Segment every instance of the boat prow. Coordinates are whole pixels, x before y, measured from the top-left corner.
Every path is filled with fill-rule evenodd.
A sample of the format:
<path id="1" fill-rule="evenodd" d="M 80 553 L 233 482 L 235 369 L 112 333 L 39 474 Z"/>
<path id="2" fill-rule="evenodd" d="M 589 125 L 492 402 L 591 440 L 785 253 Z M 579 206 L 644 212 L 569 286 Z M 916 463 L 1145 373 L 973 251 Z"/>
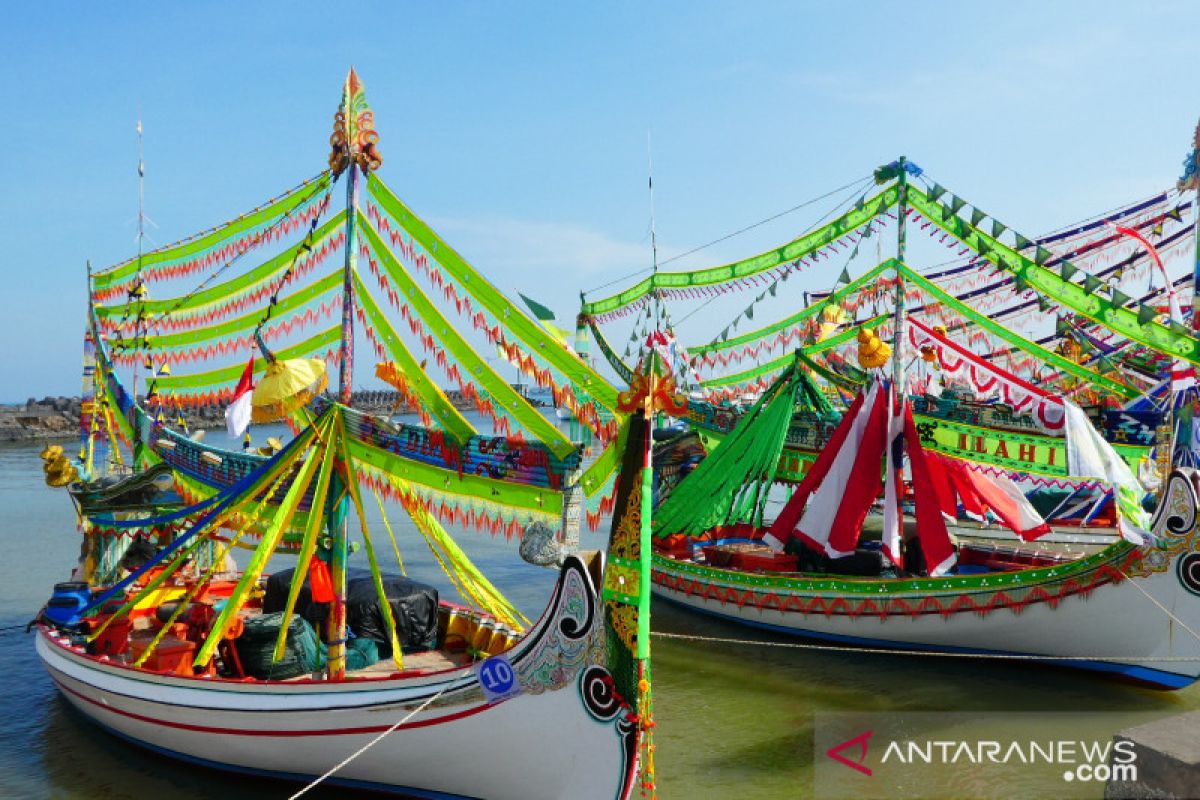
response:
<path id="1" fill-rule="evenodd" d="M 36 649 L 65 699 L 95 723 L 136 744 L 179 759 L 221 769 L 307 782 L 366 746 L 328 781 L 345 786 L 397 792 L 415 797 L 564 798 L 624 798 L 630 794 L 637 773 L 638 733 L 627 702 L 617 694 L 606 660 L 606 626 L 599 593 L 604 566 L 603 553 L 567 557 L 546 610 L 538 622 L 499 659 L 448 668 L 356 676 L 337 682 L 304 679 L 283 681 L 239 680 L 151 672 L 91 653 L 51 627 L 40 626 Z M 509 666 L 516 694 L 490 702 L 481 681 L 486 662 L 498 666 L 500 672 L 485 676 L 495 687 Z"/>

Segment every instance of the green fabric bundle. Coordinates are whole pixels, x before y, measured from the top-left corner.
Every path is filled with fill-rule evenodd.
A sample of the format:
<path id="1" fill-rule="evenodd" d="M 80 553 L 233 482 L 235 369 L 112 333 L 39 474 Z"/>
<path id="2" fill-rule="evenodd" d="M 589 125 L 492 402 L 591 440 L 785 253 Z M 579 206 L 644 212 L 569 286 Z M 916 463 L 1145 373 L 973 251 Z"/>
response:
<path id="1" fill-rule="evenodd" d="M 808 394 L 815 389 L 794 363 L 742 418 L 721 444 L 681 481 L 657 510 L 653 522 L 653 534 L 662 537 L 680 533 L 696 537 L 715 526 L 739 522 L 761 523 L 767 497 L 786 437 L 800 390 L 804 388 L 807 402 L 815 402 Z"/>
<path id="2" fill-rule="evenodd" d="M 283 613 L 277 612 L 246 618 L 242 635 L 233 640 L 244 671 L 247 675 L 264 680 L 283 680 L 317 672 L 324 667 L 326 659 L 326 647 L 318 638 L 313 626 L 299 614 L 290 618 L 285 653 L 278 662 L 272 663 L 272 655 L 277 636 L 282 623 Z"/>

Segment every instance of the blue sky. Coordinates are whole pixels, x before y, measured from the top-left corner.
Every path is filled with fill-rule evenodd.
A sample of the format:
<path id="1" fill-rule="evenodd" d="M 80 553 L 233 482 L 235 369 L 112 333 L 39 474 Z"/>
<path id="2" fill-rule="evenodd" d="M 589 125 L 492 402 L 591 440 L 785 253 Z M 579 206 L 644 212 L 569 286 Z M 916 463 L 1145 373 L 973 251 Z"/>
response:
<path id="1" fill-rule="evenodd" d="M 161 244 L 229 218 L 323 168 L 328 131 L 347 67 L 356 65 L 376 113 L 387 182 L 500 287 L 525 290 L 570 318 L 580 291 L 649 264 L 646 138 L 652 131 L 659 249 L 664 259 L 835 188 L 904 153 L 943 183 L 1020 230 L 1039 232 L 1173 185 L 1200 112 L 1200 88 L 1196 86 L 1195 6 L 1187 3 L 820 4 L 788 3 L 239 3 L 22 4 L 9 7 L 0 34 L 5 189 L 0 204 L 7 228 L 0 254 L 0 363 L 5 381 L 0 400 L 77 392 L 86 259 L 103 266 L 133 254 L 137 197 L 135 123 L 140 111 L 146 130 L 147 210 Z M 817 215 L 801 211 L 671 265 L 699 267 L 747 255 L 798 235 Z M 808 289 L 829 284 L 831 276 L 812 276 Z"/>

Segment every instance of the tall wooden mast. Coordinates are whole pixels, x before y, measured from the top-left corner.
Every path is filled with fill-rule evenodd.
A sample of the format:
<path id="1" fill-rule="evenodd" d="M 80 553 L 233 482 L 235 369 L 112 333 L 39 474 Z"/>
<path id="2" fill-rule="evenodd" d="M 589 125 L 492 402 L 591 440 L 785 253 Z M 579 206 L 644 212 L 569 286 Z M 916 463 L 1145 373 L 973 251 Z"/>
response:
<path id="1" fill-rule="evenodd" d="M 380 166 L 382 162 L 377 150 L 378 135 L 374 128 L 373 114 L 367 103 L 364 90 L 355 70 L 351 67 L 345 82 L 341 104 L 335 118 L 329 161 L 331 171 L 335 178 L 348 171 L 346 186 L 345 253 L 339 375 L 339 400 L 348 405 L 352 392 L 355 305 L 353 283 L 357 260 L 357 198 L 360 175 L 366 175 Z"/>
<path id="2" fill-rule="evenodd" d="M 329 161 L 330 169 L 335 179 L 348 169 L 346 193 L 345 255 L 339 377 L 339 401 L 348 405 L 351 401 L 353 366 L 354 324 L 354 299 L 353 284 L 357 260 L 357 196 L 360 174 L 367 175 L 383 163 L 376 149 L 378 136 L 374 128 L 373 114 L 366 101 L 362 85 L 352 67 L 345 82 L 341 104 L 335 118 Z M 328 562 L 335 596 L 325 629 L 328 648 L 327 673 L 330 680 L 342 680 L 345 674 L 346 608 L 346 563 L 348 552 L 349 481 L 355 480 L 353 475 L 334 474 L 326 509 L 326 544 L 320 550 L 320 557 Z"/>
<path id="3" fill-rule="evenodd" d="M 903 399 L 904 375 L 903 352 L 904 319 L 906 311 L 905 290 L 902 274 L 898 269 L 896 275 L 895 300 L 895 327 L 892 350 L 893 368 L 893 384 L 898 398 Z M 906 254 L 907 184 L 906 158 L 901 156 L 896 163 L 898 173 L 897 178 L 899 186 L 897 239 L 897 261 L 904 266 Z"/>

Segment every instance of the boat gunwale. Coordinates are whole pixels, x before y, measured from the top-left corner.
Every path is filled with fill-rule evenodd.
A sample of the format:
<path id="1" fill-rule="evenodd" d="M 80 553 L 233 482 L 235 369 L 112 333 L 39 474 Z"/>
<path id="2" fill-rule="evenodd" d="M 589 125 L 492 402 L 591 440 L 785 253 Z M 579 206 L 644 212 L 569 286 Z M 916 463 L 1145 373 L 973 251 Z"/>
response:
<path id="1" fill-rule="evenodd" d="M 698 578 L 708 578 L 750 588 L 787 589 L 806 594 L 832 593 L 874 597 L 940 596 L 952 591 L 956 594 L 993 592 L 1009 589 L 1023 589 L 1060 583 L 1078 574 L 1100 569 L 1125 559 L 1120 568 L 1122 572 L 1152 548 L 1139 548 L 1124 540 L 1118 540 L 1099 551 L 1061 564 L 1037 566 L 1026 569 L 968 575 L 949 575 L 936 577 L 890 578 L 855 576 L 838 576 L 798 573 L 753 572 L 699 563 L 658 551 L 652 553 L 652 565 L 655 572 L 670 571 L 682 572 Z"/>

